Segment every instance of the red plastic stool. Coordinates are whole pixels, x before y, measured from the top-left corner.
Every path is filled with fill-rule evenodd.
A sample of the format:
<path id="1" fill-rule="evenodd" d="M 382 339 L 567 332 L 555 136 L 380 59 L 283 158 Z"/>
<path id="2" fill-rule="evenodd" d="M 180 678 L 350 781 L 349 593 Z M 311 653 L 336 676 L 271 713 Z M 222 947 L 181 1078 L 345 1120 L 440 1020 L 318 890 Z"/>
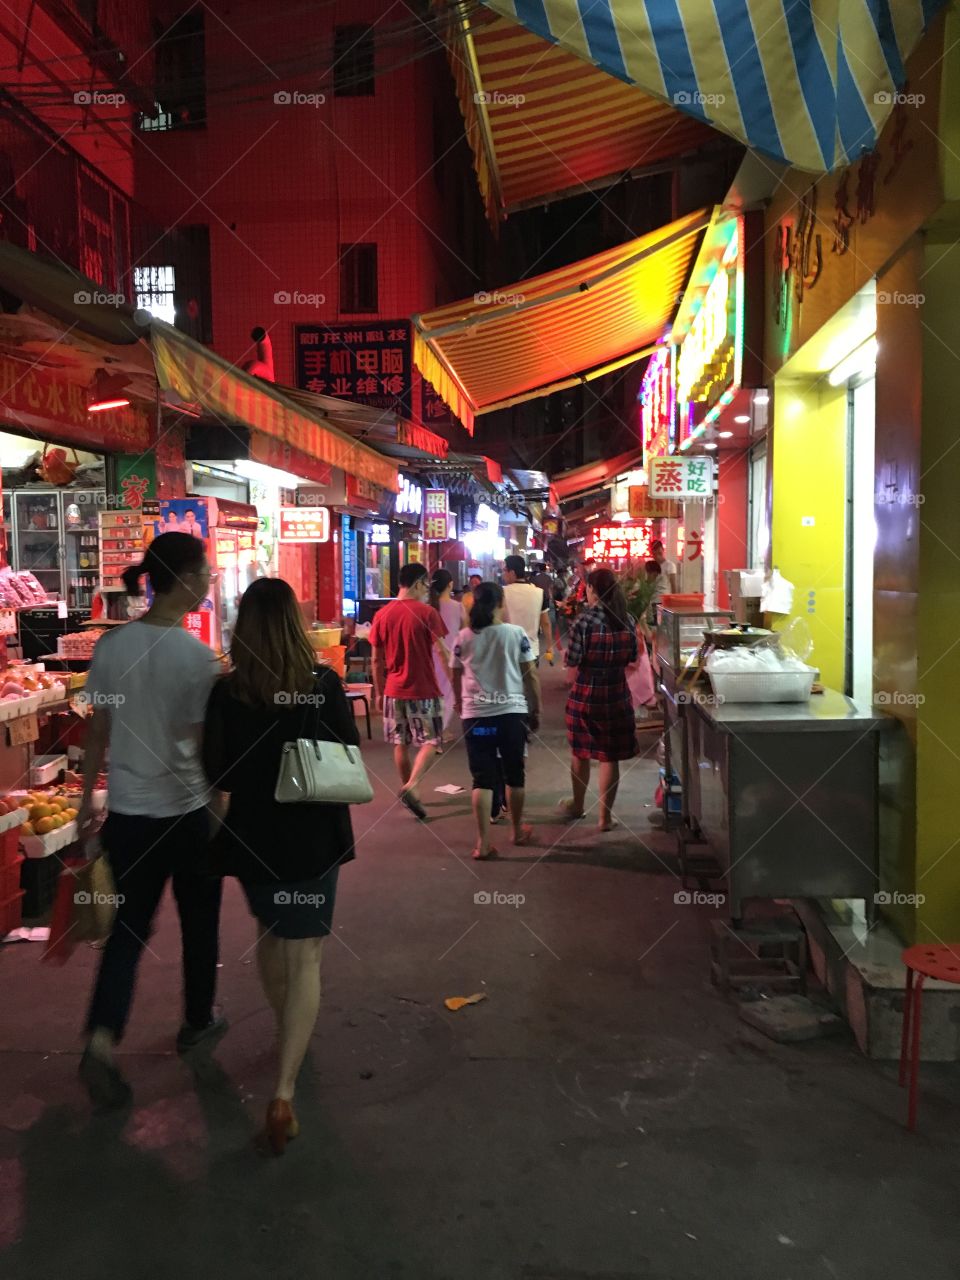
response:
<path id="1" fill-rule="evenodd" d="M 948 945 L 923 945 L 912 946 L 903 951 L 901 958 L 907 970 L 899 1074 L 899 1083 L 903 1087 L 909 1062 L 908 1131 L 915 1131 L 917 1116 L 917 1091 L 921 1035 L 922 991 L 925 977 L 960 985 L 960 944 Z"/>

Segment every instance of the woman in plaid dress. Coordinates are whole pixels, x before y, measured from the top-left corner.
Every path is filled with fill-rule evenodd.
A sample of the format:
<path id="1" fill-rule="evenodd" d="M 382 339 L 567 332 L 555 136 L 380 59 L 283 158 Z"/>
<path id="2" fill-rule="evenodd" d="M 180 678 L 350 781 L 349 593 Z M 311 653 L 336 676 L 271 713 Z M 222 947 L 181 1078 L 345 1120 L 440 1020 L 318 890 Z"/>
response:
<path id="1" fill-rule="evenodd" d="M 614 574 L 609 569 L 595 569 L 587 578 L 587 607 L 572 627 L 564 665 L 577 671 L 566 703 L 566 726 L 572 754 L 571 762 L 572 798 L 563 804 L 569 819 L 582 818 L 593 758 L 599 762 L 599 830 L 608 831 L 614 825 L 612 811 L 619 783 L 619 762 L 637 755 L 634 709 L 626 678 L 626 668 L 638 659 L 636 621 L 629 615 L 624 595 Z"/>

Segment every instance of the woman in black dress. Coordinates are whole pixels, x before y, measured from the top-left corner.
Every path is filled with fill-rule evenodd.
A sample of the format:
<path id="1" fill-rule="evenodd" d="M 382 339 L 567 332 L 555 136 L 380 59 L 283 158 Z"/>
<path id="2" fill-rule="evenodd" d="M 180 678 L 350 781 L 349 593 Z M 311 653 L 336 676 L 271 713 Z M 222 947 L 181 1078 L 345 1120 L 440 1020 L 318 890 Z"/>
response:
<path id="1" fill-rule="evenodd" d="M 625 598 L 615 575 L 609 569 L 595 569 L 586 580 L 587 609 L 578 617 L 572 628 L 564 665 L 577 670 L 566 704 L 566 726 L 572 755 L 571 762 L 572 799 L 564 803 L 568 818 L 582 819 L 592 760 L 599 761 L 599 831 L 608 831 L 614 825 L 612 811 L 619 783 L 620 762 L 637 755 L 636 728 L 632 699 L 626 678 L 626 668 L 638 659 L 638 645 L 635 619 L 628 613 Z"/>
<path id="2" fill-rule="evenodd" d="M 211 784 L 231 797 L 213 852 L 218 871 L 239 878 L 258 925 L 257 957 L 263 987 L 278 1021 L 279 1069 L 275 1096 L 267 1111 L 264 1140 L 277 1156 L 300 1129 L 292 1106 L 297 1076 L 315 1026 L 320 996 L 320 957 L 323 938 L 330 932 L 339 865 L 355 857 L 349 808 L 345 805 L 281 804 L 273 799 L 284 743 L 305 738 L 359 745 L 355 722 L 338 676 L 327 667 L 317 668 L 294 593 L 283 579 L 259 579 L 248 587 L 241 600 L 231 646 L 232 671 L 215 685 L 208 706 L 204 739 L 204 765 Z"/>

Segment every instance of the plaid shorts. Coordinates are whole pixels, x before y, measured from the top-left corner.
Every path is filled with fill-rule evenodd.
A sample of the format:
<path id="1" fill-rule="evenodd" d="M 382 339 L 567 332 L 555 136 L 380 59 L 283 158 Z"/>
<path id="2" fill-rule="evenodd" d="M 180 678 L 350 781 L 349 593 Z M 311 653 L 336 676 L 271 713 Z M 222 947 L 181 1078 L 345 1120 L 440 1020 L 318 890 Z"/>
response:
<path id="1" fill-rule="evenodd" d="M 443 732 L 443 705 L 439 698 L 416 700 L 385 697 L 383 705 L 383 720 L 385 741 L 390 744 L 408 746 L 414 744 L 420 746 L 441 740 Z"/>

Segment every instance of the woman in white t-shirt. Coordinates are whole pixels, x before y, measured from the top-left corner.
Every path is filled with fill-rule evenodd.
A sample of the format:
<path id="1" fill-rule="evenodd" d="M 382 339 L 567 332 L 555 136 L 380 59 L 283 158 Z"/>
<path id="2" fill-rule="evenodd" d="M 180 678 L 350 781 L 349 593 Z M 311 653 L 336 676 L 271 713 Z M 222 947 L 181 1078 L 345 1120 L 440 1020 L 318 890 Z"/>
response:
<path id="1" fill-rule="evenodd" d="M 130 1011 L 139 960 L 167 882 L 171 877 L 183 938 L 184 1019 L 176 1040 L 178 1052 L 184 1053 L 225 1028 L 214 1010 L 221 881 L 197 873 L 210 836 L 209 788 L 200 759 L 200 737 L 207 701 L 219 668 L 214 653 L 182 627 L 183 620 L 208 594 L 210 575 L 203 542 L 185 533 L 163 533 L 152 541 L 141 564 L 127 569 L 123 576 L 128 592 L 138 595 L 141 576 L 148 575 L 155 596 L 144 617 L 107 632 L 96 645 L 85 688 L 85 699 L 92 708 L 84 757 L 84 794 L 78 821 L 81 838 L 93 832 L 92 791 L 109 746 L 108 815 L 100 836 L 113 873 L 118 902 L 115 924 L 103 952 L 87 1021 L 88 1042 L 80 1064 L 80 1077 L 98 1107 L 119 1107 L 130 1100 L 132 1091 L 114 1063 L 114 1049 L 123 1034 Z"/>
<path id="2" fill-rule="evenodd" d="M 448 570 L 438 569 L 433 574 L 430 584 L 430 604 L 440 615 L 445 629 L 444 642 L 450 652 L 465 621 L 463 605 L 453 597 L 453 576 Z M 436 648 L 434 654 L 435 672 L 443 706 L 443 727 L 445 731 L 454 716 L 454 695 L 447 668 Z M 437 754 L 442 753 L 442 743 L 437 746 Z"/>
<path id="3" fill-rule="evenodd" d="M 540 688 L 529 639 L 523 628 L 503 622 L 504 592 L 498 584 L 487 582 L 476 587 L 468 627 L 461 631 L 454 647 L 451 667 L 456 709 L 461 716 L 473 784 L 472 800 L 478 835 L 472 858 L 485 859 L 497 854 L 490 844 L 491 809 L 499 758 L 506 784 L 514 845 L 529 845 L 534 831 L 523 823 L 525 772 L 524 753 L 528 731 L 539 728 Z"/>

